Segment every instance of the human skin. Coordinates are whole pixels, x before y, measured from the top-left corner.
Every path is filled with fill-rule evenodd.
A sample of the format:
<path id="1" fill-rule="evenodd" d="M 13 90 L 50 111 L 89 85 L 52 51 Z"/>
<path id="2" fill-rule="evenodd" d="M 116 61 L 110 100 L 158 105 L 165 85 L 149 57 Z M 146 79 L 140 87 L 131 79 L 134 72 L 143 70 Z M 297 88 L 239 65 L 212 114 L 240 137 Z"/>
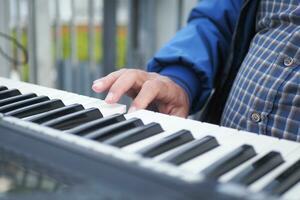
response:
<path id="1" fill-rule="evenodd" d="M 189 110 L 189 101 L 188 96 L 184 90 L 178 85 L 169 78 L 161 75 L 157 73 L 147 72 L 142 70 L 132 69 L 123 69 L 113 72 L 102 78 L 98 79 L 93 82 L 92 89 L 98 93 L 108 91 L 108 95 L 106 96 L 105 101 L 110 104 L 117 103 L 123 95 L 127 95 L 134 99 L 128 112 L 132 112 L 136 110 L 142 109 L 146 109 L 150 104 L 155 105 L 159 112 L 166 114 L 173 115 L 181 117 L 187 117 Z"/>

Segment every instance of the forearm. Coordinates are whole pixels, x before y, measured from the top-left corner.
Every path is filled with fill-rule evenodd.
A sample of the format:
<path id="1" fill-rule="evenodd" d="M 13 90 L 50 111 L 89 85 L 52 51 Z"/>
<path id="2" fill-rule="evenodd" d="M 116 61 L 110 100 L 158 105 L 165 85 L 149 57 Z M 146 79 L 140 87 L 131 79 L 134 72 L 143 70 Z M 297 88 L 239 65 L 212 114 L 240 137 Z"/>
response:
<path id="1" fill-rule="evenodd" d="M 187 26 L 177 33 L 175 37 L 158 52 L 153 59 L 151 59 L 148 65 L 148 71 L 158 72 L 169 77 L 183 88 L 187 93 L 189 95 L 192 112 L 200 108 L 204 103 L 213 87 L 213 78 L 220 66 L 225 62 L 227 53 L 230 45 L 231 39 L 238 16 L 242 0 L 203 0 L 196 8 L 192 10 Z M 177 72 L 179 71 L 187 73 L 184 76 Z"/>

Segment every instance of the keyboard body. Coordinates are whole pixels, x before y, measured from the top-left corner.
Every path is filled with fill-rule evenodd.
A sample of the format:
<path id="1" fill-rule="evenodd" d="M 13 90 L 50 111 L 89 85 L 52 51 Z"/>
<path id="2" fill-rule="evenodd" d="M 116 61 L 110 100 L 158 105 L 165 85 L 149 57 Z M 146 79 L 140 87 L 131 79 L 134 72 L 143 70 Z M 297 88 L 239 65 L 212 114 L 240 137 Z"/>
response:
<path id="1" fill-rule="evenodd" d="M 23 127 L 29 124 L 16 125 L 17 120 L 13 119 L 2 119 L 0 125 L 0 143 L 1 149 L 23 158 L 26 162 L 30 162 L 28 168 L 33 168 L 35 171 L 54 178 L 61 184 L 65 184 L 71 187 L 65 192 L 61 192 L 57 194 L 48 192 L 42 193 L 32 193 L 19 195 L 17 194 L 7 197 L 14 199 L 39 199 L 43 196 L 43 199 L 70 199 L 200 199 L 204 197 L 207 199 L 243 199 L 219 192 L 216 184 L 208 181 L 203 182 L 197 181 L 189 183 L 178 178 L 166 175 L 162 172 L 151 170 L 147 167 L 142 167 L 134 162 L 130 162 L 119 152 L 115 149 L 110 149 L 105 146 L 100 146 L 96 149 L 87 148 L 82 145 L 67 140 L 54 137 L 57 131 L 47 130 L 49 134 L 41 134 L 41 131 L 33 130 L 37 127 L 25 128 Z M 38 190 L 39 185 L 28 182 L 29 187 L 34 190 Z M 77 195 L 85 198 L 73 198 Z M 110 151 L 115 151 L 113 157 Z"/>
<path id="2" fill-rule="evenodd" d="M 40 124 L 30 121 L 35 117 L 15 117 L 27 113 L 25 108 L 12 111 L 7 107 L 0 107 L 3 112 L 0 118 L 0 151 L 2 155 L 2 163 L 18 163 L 26 169 L 15 178 L 29 190 L 37 192 L 20 193 L 12 193 L 2 198 L 25 199 L 48 199 L 168 199 L 292 199 L 298 199 L 300 186 L 297 182 L 283 194 L 273 195 L 263 190 L 273 179 L 290 168 L 300 157 L 300 147 L 299 143 L 236 130 L 196 121 L 143 110 L 128 114 L 121 115 L 124 119 L 117 125 L 111 124 L 109 128 L 105 127 L 99 130 L 94 130 L 89 134 L 79 135 L 80 131 L 93 127 L 93 122 L 102 123 L 99 119 L 95 118 L 85 122 L 78 120 L 63 126 L 60 120 L 54 119 L 49 123 Z M 31 84 L 13 81 L 8 79 L 0 78 L 1 84 L 11 88 L 17 88 L 22 94 L 31 93 L 48 96 L 52 99 L 61 99 L 65 106 L 77 103 L 82 104 L 85 110 L 95 107 L 100 110 L 103 120 L 126 111 L 125 105 L 108 105 L 100 100 L 53 89 L 46 88 Z M 127 140 L 120 140 L 120 135 L 136 136 L 134 130 L 152 123 L 159 124 L 163 130 L 161 133 L 152 135 L 146 138 L 129 144 Z M 200 155 L 185 160 L 175 159 L 174 155 L 190 146 L 200 142 L 212 141 L 213 137 L 219 146 L 210 146 L 215 143 L 205 143 L 207 150 Z M 269 169 L 270 172 L 254 181 L 252 177 L 260 175 L 254 172 L 246 180 L 243 172 L 260 160 L 264 161 L 264 170 Z M 46 191 L 42 186 L 43 176 L 54 181 L 52 189 Z M 231 155 L 231 165 L 217 165 L 225 158 Z M 167 146 L 154 145 L 154 144 L 174 137 Z M 177 134 L 184 134 L 178 130 L 185 130 L 184 137 L 179 137 L 181 143 L 174 139 Z M 246 185 L 231 180 L 239 180 L 253 181 L 253 183 Z M 125 124 L 131 120 L 139 126 L 132 128 Z M 180 164 L 173 164 L 165 160 L 180 162 Z M 236 148 L 244 154 L 232 155 L 237 153 Z M 112 134 L 112 138 L 107 138 L 108 134 Z M 0 177 L 0 195 L 1 193 L 1 175 Z M 64 120 L 72 119 L 61 116 Z M 271 151 L 270 157 L 264 158 Z M 120 129 L 121 124 L 126 131 Z M 29 177 L 28 171 L 33 171 Z M 32 174 L 35 174 L 37 178 L 33 178 Z M 191 151 L 195 154 L 200 151 Z M 149 134 L 146 130 L 143 134 Z M 243 156 L 246 160 L 240 160 Z"/>

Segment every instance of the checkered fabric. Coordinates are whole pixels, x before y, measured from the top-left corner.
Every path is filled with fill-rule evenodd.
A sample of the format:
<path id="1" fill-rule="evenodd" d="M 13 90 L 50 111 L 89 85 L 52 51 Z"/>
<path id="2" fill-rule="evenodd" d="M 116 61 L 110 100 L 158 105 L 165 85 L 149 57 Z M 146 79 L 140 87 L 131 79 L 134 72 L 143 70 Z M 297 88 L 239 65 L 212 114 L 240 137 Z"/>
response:
<path id="1" fill-rule="evenodd" d="M 251 43 L 248 53 L 243 62 L 232 89 L 226 104 L 222 117 L 221 125 L 234 128 L 271 136 L 293 140 L 300 141 L 300 0 L 261 0 L 257 13 L 256 26 L 256 34 Z"/>

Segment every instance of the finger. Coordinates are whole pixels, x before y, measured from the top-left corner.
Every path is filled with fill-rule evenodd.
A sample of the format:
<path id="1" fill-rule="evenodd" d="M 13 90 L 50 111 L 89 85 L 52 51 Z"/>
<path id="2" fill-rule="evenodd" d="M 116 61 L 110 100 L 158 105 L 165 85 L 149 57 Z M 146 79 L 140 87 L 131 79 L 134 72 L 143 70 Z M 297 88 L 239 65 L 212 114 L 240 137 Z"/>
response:
<path id="1" fill-rule="evenodd" d="M 184 104 L 180 105 L 182 104 L 159 104 L 159 112 L 163 113 L 180 117 L 186 118 L 188 115 L 189 110 L 189 106 L 188 106 Z"/>
<path id="2" fill-rule="evenodd" d="M 161 103 L 157 105 L 158 111 L 158 112 L 168 114 L 171 112 L 172 107 L 169 105 L 162 103 Z"/>
<path id="3" fill-rule="evenodd" d="M 140 79 L 141 79 L 145 78 L 140 76 L 144 76 L 136 71 L 128 70 L 127 72 L 122 74 L 113 84 L 110 89 L 108 94 L 105 100 L 108 103 L 116 103 L 121 97 L 122 96 L 130 90 L 131 88 L 136 87 L 135 84 Z"/>
<path id="4" fill-rule="evenodd" d="M 169 113 L 167 114 L 176 116 L 180 117 L 185 118 L 188 116 L 188 110 L 185 109 L 181 107 L 176 107 L 178 108 L 171 109 Z"/>
<path id="5" fill-rule="evenodd" d="M 163 91 L 162 85 L 160 81 L 153 80 L 149 80 L 144 83 L 140 91 L 132 103 L 132 104 L 128 112 L 132 112 L 138 109 L 143 109 L 147 108 L 150 103 L 158 97 L 159 92 L 162 88 Z"/>
<path id="6" fill-rule="evenodd" d="M 98 79 L 93 82 L 92 89 L 96 92 L 98 93 L 101 92 L 108 90 L 112 85 L 126 70 L 127 69 L 123 69 L 113 72 L 106 76 L 100 79 Z"/>

